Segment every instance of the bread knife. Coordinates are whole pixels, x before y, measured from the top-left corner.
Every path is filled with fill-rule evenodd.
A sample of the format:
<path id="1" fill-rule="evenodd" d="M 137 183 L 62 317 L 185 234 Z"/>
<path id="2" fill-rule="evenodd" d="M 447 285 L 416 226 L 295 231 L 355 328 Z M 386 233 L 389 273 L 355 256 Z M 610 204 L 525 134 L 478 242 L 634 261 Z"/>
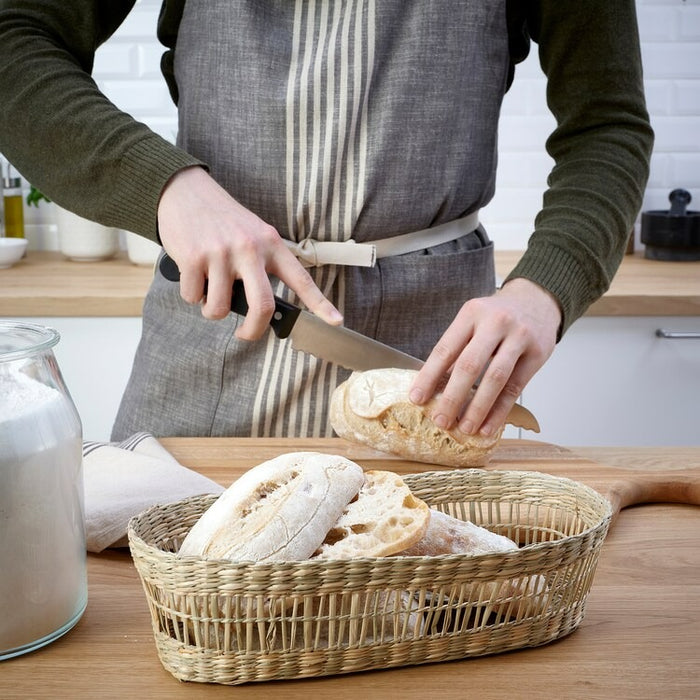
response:
<path id="1" fill-rule="evenodd" d="M 290 339 L 293 349 L 311 354 L 318 358 L 354 371 L 363 371 L 382 368 L 419 369 L 424 365 L 424 361 L 343 326 L 333 326 L 311 313 L 275 295 L 275 308 L 269 325 L 279 339 Z M 539 433 L 539 426 L 534 416 L 521 405 L 515 403 L 505 422 Z M 245 316 L 249 308 L 242 280 L 238 279 L 233 283 L 231 309 L 234 313 Z M 164 278 L 173 282 L 179 282 L 180 272 L 175 261 L 165 252 L 157 265 Z"/>

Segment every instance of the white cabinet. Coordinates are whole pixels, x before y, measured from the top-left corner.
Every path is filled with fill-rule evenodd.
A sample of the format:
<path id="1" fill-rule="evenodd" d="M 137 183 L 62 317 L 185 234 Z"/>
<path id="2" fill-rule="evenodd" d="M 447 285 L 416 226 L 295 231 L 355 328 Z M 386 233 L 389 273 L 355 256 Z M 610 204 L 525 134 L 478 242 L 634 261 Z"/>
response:
<path id="1" fill-rule="evenodd" d="M 559 344 L 551 358 L 525 389 L 523 402 L 538 418 L 542 431 L 539 435 L 523 432 L 522 437 L 531 437 L 560 445 L 579 446 L 700 446 L 700 339 L 663 339 L 656 336 L 656 329 L 700 333 L 700 317 L 584 317 L 575 323 Z"/>

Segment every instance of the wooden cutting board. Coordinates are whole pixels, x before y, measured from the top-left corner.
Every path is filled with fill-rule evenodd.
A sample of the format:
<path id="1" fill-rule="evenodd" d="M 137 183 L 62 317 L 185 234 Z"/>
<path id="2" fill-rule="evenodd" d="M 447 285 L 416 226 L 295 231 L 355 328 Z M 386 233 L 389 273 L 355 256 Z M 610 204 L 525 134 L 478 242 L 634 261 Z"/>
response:
<path id="1" fill-rule="evenodd" d="M 642 466 L 622 468 L 599 463 L 580 456 L 574 451 L 548 444 L 532 441 L 505 441 L 489 468 L 516 469 L 532 469 L 563 477 L 575 479 L 590 486 L 610 500 L 615 516 L 624 508 L 647 503 L 679 503 L 700 505 L 700 465 L 689 468 L 649 469 Z"/>
<path id="2" fill-rule="evenodd" d="M 640 465 L 629 468 L 602 464 L 580 455 L 573 450 L 538 441 L 504 439 L 494 452 L 487 468 L 491 470 L 527 470 L 543 472 L 580 481 L 594 488 L 610 500 L 615 514 L 624 508 L 638 504 L 655 502 L 680 503 L 700 505 L 700 465 L 685 469 L 675 469 L 671 463 L 668 469 L 653 469 Z M 226 487 L 246 470 L 261 462 L 286 452 L 308 450 L 342 455 L 357 462 L 366 469 L 384 469 L 404 474 L 441 469 L 433 465 L 408 461 L 336 438 L 315 439 L 267 438 L 166 438 L 160 442 L 184 465 L 201 472 Z"/>

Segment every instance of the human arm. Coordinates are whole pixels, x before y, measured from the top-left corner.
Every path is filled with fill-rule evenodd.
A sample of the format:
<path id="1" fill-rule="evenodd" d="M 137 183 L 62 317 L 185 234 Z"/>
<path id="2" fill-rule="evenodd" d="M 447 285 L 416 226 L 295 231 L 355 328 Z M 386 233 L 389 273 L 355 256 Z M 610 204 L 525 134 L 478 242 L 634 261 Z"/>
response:
<path id="1" fill-rule="evenodd" d="M 297 293 L 302 302 L 329 322 L 340 323 L 340 315 L 323 296 L 299 262 L 288 252 L 277 232 L 239 204 L 206 173 L 206 165 L 170 143 L 116 107 L 103 95 L 90 75 L 96 50 L 116 29 L 132 9 L 135 0 L 88 0 L 60 1 L 0 0 L 0 149 L 20 171 L 55 202 L 87 218 L 141 234 L 162 244 L 182 269 L 182 295 L 189 302 L 201 301 L 205 278 L 209 289 L 202 311 L 208 318 L 221 318 L 229 312 L 232 281 L 239 276 L 245 282 L 251 312 L 237 332 L 243 338 L 258 338 L 265 330 L 274 304 L 267 273 L 277 275 Z M 173 48 L 183 2 L 165 2 L 163 17 L 172 19 L 160 22 L 160 36 Z"/>
<path id="2" fill-rule="evenodd" d="M 0 150 L 27 179 L 58 204 L 100 223 L 126 229 L 157 241 L 156 210 L 162 188 L 175 172 L 199 161 L 159 136 L 111 103 L 99 90 L 91 75 L 96 50 L 114 32 L 131 10 L 135 0 L 104 2 L 86 0 L 33 2 L 29 0 L 0 0 Z"/>
<path id="3" fill-rule="evenodd" d="M 459 416 L 461 430 L 491 432 L 502 423 L 518 395 L 554 350 L 554 344 L 568 328 L 606 290 L 621 261 L 631 228 L 640 206 L 646 181 L 653 138 L 645 106 L 634 0 L 590 0 L 585 3 L 563 3 L 558 0 L 530 2 L 527 19 L 528 30 L 539 43 L 540 61 L 548 82 L 547 101 L 558 125 L 547 142 L 547 149 L 555 162 L 527 250 L 496 295 L 467 303 L 429 357 L 414 386 L 419 404 L 429 399 L 445 374 L 455 367 L 432 416 L 451 426 Z M 464 411 L 469 389 L 489 362 L 473 399 Z"/>

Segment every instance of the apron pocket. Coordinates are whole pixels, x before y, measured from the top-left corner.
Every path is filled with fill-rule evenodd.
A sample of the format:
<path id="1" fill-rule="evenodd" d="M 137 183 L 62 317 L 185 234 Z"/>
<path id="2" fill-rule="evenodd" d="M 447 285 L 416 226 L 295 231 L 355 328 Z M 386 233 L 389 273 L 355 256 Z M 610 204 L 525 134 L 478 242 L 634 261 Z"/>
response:
<path id="1" fill-rule="evenodd" d="M 376 339 L 421 358 L 425 359 L 464 303 L 471 298 L 492 295 L 495 290 L 495 277 L 493 245 L 482 229 L 454 241 L 411 254 L 380 259 L 377 264 L 380 272 L 382 301 L 377 320 Z"/>

